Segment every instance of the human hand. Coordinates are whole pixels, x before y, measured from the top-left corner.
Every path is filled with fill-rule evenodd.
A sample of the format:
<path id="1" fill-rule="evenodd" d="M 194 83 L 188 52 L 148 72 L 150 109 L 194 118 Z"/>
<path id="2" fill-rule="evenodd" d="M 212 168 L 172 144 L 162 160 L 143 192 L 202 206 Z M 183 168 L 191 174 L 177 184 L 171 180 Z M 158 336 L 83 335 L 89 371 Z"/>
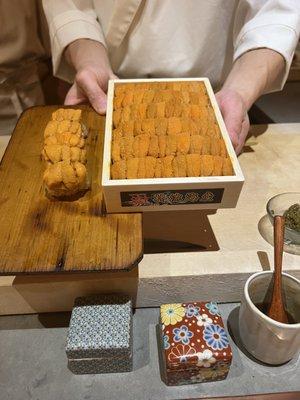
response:
<path id="1" fill-rule="evenodd" d="M 223 88 L 216 94 L 216 98 L 225 123 L 228 132 L 230 137 L 236 153 L 240 155 L 245 141 L 250 127 L 249 119 L 247 111 L 247 107 L 241 95 L 237 91 L 227 88 Z"/>
<path id="2" fill-rule="evenodd" d="M 282 55 L 270 49 L 261 48 L 252 50 L 245 53 L 235 61 L 225 81 L 221 90 L 216 94 L 217 100 L 227 128 L 237 154 L 241 153 L 249 128 L 249 120 L 247 112 L 258 98 L 262 95 L 274 89 L 274 85 L 283 74 L 285 69 L 285 61 Z"/>
<path id="3" fill-rule="evenodd" d="M 108 83 L 108 79 L 114 79 L 118 78 L 110 71 L 105 71 L 101 70 L 95 65 L 90 64 L 85 67 L 77 72 L 74 83 L 71 87 L 66 96 L 65 101 L 65 105 L 74 105 L 89 102 L 95 110 L 97 112 L 100 114 L 105 114 L 106 110 L 106 95 Z"/>
<path id="4" fill-rule="evenodd" d="M 68 46 L 66 55 L 69 62 L 73 65 L 77 72 L 76 71 L 75 81 L 67 93 L 64 104 L 69 105 L 74 105 L 89 102 L 98 114 L 105 114 L 106 110 L 106 95 L 109 79 L 117 79 L 116 75 L 112 72 L 105 47 L 100 43 L 94 41 L 83 39 L 79 40 L 74 42 Z"/>

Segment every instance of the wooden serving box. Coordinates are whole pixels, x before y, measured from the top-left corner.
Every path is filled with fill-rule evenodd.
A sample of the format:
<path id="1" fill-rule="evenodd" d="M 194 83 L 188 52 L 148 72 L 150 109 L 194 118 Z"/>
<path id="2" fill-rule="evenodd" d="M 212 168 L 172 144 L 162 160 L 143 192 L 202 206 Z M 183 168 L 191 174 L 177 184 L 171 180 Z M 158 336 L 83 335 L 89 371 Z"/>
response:
<path id="1" fill-rule="evenodd" d="M 157 211 L 192 210 L 227 208 L 235 208 L 244 182 L 244 177 L 225 125 L 209 80 L 205 78 L 171 78 L 169 79 L 152 79 L 110 80 L 108 88 L 108 101 L 106 119 L 103 160 L 102 183 L 106 206 L 108 213 Z M 112 145 L 113 117 L 113 106 L 115 85 L 127 83 L 172 82 L 204 82 L 208 98 L 215 114 L 215 118 L 226 146 L 227 152 L 232 164 L 233 170 L 233 176 L 213 176 L 170 178 L 132 179 L 112 179 L 111 175 L 112 155 L 111 157 Z"/>

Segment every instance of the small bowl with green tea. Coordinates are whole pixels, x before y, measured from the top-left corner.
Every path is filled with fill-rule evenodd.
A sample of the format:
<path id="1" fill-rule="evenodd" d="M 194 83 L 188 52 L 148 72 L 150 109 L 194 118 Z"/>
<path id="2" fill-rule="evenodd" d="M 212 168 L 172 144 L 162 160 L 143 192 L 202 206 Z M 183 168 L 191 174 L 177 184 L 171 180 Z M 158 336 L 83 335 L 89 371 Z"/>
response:
<path id="1" fill-rule="evenodd" d="M 285 230 L 284 239 L 286 244 L 300 245 L 300 192 L 291 192 L 289 193 L 283 193 L 275 196 L 271 198 L 268 202 L 266 207 L 269 218 L 272 224 L 274 224 L 274 219 L 275 215 L 283 215 L 285 218 Z"/>

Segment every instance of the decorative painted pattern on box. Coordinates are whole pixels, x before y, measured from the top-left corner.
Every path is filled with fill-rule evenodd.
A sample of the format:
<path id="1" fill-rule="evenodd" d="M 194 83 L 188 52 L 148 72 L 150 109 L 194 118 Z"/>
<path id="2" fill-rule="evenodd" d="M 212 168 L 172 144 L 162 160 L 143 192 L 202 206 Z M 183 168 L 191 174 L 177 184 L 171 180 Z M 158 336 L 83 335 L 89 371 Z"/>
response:
<path id="1" fill-rule="evenodd" d="M 101 358 L 104 357 L 130 357 L 132 350 L 132 314 L 131 301 L 125 296 L 111 295 L 97 296 L 84 297 L 76 299 L 71 318 L 67 341 L 66 352 L 69 359 Z"/>
<path id="2" fill-rule="evenodd" d="M 115 373 L 130 372 L 132 369 L 132 357 L 125 358 L 117 358 L 83 359 L 68 359 L 68 369 L 75 374 L 94 374 L 111 373 Z"/>
<path id="3" fill-rule="evenodd" d="M 121 192 L 121 202 L 122 206 L 126 207 L 130 207 L 149 206 L 189 204 L 198 204 L 221 203 L 224 189 L 221 188 L 217 189 L 210 189 L 188 190 L 180 190 L 158 191 L 130 192 Z"/>
<path id="4" fill-rule="evenodd" d="M 210 302 L 193 302 L 195 303 L 173 304 L 166 304 L 161 306 L 160 316 L 164 365 L 164 374 L 167 385 L 185 384 L 218 380 L 225 379 L 229 370 L 232 358 L 232 354 L 227 334 L 224 328 L 223 322 L 216 303 Z"/>

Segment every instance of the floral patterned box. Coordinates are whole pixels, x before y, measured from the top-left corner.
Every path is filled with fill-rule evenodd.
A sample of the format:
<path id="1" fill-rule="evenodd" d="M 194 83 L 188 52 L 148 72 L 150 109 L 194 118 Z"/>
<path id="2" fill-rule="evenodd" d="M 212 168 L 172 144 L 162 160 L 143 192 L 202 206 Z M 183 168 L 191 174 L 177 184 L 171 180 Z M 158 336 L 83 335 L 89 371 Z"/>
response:
<path id="1" fill-rule="evenodd" d="M 225 379 L 229 371 L 232 358 L 232 354 L 227 335 L 216 303 L 210 302 L 193 302 L 195 303 L 177 304 L 166 304 L 161 306 L 160 311 L 160 322 L 162 361 L 162 373 L 164 381 L 168 385 L 180 385 L 212 381 Z"/>
<path id="2" fill-rule="evenodd" d="M 125 296 L 121 295 L 102 295 L 77 298 L 75 302 L 71 317 L 67 340 L 66 351 L 69 369 L 76 374 L 121 372 L 130 371 L 132 368 L 132 313 L 131 300 Z"/>

